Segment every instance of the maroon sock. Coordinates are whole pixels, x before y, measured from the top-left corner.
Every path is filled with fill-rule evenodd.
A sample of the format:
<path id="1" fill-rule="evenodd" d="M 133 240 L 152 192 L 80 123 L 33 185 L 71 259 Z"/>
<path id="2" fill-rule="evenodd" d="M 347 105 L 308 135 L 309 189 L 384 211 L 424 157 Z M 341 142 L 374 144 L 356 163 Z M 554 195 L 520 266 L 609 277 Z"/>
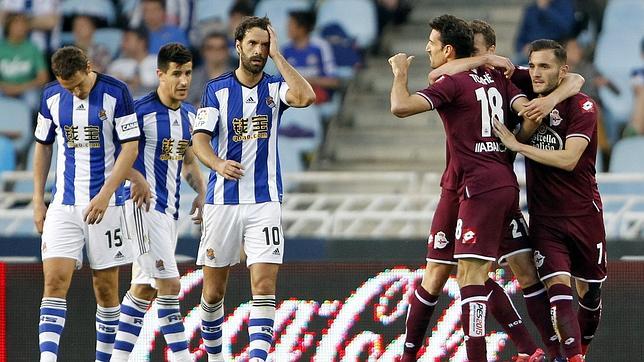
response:
<path id="1" fill-rule="evenodd" d="M 582 340 L 581 342 L 582 346 L 582 350 L 585 354 L 587 347 L 591 342 L 598 327 L 601 316 L 601 299 L 593 300 L 588 300 L 585 298 L 579 299 L 578 322 L 579 322 Z"/>
<path id="2" fill-rule="evenodd" d="M 571 288 L 563 284 L 554 284 L 547 290 L 550 298 L 551 312 L 552 323 L 555 327 L 564 351 L 565 357 L 570 358 L 581 353 L 581 335 L 579 325 L 575 311 L 573 309 L 573 298 Z"/>
<path id="3" fill-rule="evenodd" d="M 560 356 L 560 345 L 550 317 L 550 302 L 544 285 L 540 282 L 524 289 L 523 292 L 528 314 L 533 323 L 536 327 L 546 348 L 549 358 L 554 358 Z"/>
<path id="4" fill-rule="evenodd" d="M 419 284 L 415 292 L 410 298 L 409 307 L 406 322 L 405 341 L 402 362 L 416 361 L 416 356 L 423 343 L 424 337 L 438 298 L 439 297 L 430 294 Z"/>
<path id="5" fill-rule="evenodd" d="M 489 311 L 492 315 L 501 325 L 515 345 L 519 353 L 531 355 L 538 347 L 531 336 L 507 294 L 501 286 L 491 279 L 488 279 L 485 283 L 485 287 L 488 294 L 488 304 Z"/>
<path id="6" fill-rule="evenodd" d="M 460 288 L 462 312 L 461 322 L 465 337 L 467 354 L 469 362 L 487 362 L 485 337 L 486 335 L 486 316 L 487 304 L 486 289 L 484 285 L 471 285 Z"/>

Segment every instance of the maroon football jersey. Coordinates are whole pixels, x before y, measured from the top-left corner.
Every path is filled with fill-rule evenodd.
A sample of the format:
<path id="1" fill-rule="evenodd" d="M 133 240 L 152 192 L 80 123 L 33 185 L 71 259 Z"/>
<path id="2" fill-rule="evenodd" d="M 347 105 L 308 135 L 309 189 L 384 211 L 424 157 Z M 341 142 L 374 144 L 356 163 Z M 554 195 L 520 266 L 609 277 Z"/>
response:
<path id="1" fill-rule="evenodd" d="M 423 96 L 440 115 L 445 127 L 450 154 L 450 160 L 457 174 L 462 176 L 465 196 L 470 197 L 481 193 L 508 186 L 519 187 L 506 148 L 493 133 L 492 121 L 495 117 L 504 123 L 508 118 L 512 102 L 523 95 L 500 71 L 481 67 L 473 70 L 451 75 L 444 75 L 428 88 L 416 92 Z"/>
<path id="2" fill-rule="evenodd" d="M 534 215 L 557 216 L 575 216 L 586 215 L 598 212 L 602 208 L 601 201 L 595 177 L 596 170 L 595 165 L 597 150 L 597 109 L 593 100 L 582 92 L 558 104 L 533 135 L 530 141 L 534 147 L 550 150 L 564 150 L 566 140 L 573 137 L 580 137 L 585 139 L 589 142 L 573 171 L 569 171 L 544 165 L 526 158 L 526 171 L 529 214 Z"/>
<path id="3" fill-rule="evenodd" d="M 446 157 L 446 166 L 441 178 L 440 184 L 441 188 L 449 190 L 454 191 L 458 190 L 460 181 L 451 161 L 450 150 L 449 144 L 446 141 L 446 149 L 445 153 Z"/>

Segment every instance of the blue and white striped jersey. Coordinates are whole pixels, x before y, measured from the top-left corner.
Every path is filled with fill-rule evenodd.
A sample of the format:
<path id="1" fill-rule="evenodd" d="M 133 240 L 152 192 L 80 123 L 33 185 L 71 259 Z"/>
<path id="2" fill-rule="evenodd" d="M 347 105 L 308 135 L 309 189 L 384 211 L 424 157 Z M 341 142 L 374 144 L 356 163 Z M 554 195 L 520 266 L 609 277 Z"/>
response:
<path id="1" fill-rule="evenodd" d="M 180 195 L 181 173 L 184 155 L 191 142 L 191 134 L 196 112 L 195 108 L 188 103 L 184 103 L 177 109 L 170 109 L 163 104 L 155 91 L 146 96 L 133 102 L 141 132 L 138 155 L 133 167 L 146 178 L 151 190 L 151 208 L 174 217 L 178 220 Z M 126 194 L 129 198 L 129 188 L 126 188 Z"/>
<path id="2" fill-rule="evenodd" d="M 54 188 L 52 204 L 77 205 L 87 205 L 100 190 L 111 173 L 116 159 L 121 149 L 120 144 L 138 139 L 140 134 L 134 111 L 133 101 L 125 83 L 107 75 L 97 74 L 96 82 L 86 99 L 78 98 L 64 88 L 56 81 L 50 83 L 44 88 L 35 133 L 36 141 L 46 144 L 57 142 L 57 153 L 56 180 Z M 124 191 L 121 185 L 110 199 L 110 205 L 122 205 L 124 201 Z"/>
<path id="3" fill-rule="evenodd" d="M 277 143 L 277 130 L 282 113 L 288 106 L 286 99 L 287 85 L 281 76 L 272 76 L 265 73 L 259 83 L 250 88 L 243 86 L 232 71 L 210 81 L 206 85 L 197 118 L 194 132 L 204 132 L 212 136 L 212 147 L 220 159 L 239 161 L 244 168 L 244 176 L 238 180 L 226 180 L 213 170 L 210 174 L 205 202 L 209 204 L 251 204 L 282 200 L 282 184 Z"/>

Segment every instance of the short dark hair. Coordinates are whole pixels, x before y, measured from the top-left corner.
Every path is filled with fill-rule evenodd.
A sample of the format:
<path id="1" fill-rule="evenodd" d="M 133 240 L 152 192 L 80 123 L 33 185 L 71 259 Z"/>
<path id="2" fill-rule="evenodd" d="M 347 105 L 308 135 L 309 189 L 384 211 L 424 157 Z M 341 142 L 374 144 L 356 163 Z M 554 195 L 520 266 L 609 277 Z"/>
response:
<path id="1" fill-rule="evenodd" d="M 491 25 L 485 21 L 476 19 L 470 22 L 470 26 L 474 34 L 481 34 L 483 37 L 488 48 L 492 46 L 496 45 L 496 37 L 495 32 Z"/>
<path id="2" fill-rule="evenodd" d="M 294 20 L 297 25 L 306 29 L 307 33 L 311 33 L 315 27 L 316 17 L 315 13 L 311 11 L 305 11 L 300 10 L 296 11 L 291 11 L 289 14 L 290 18 Z"/>
<path id="3" fill-rule="evenodd" d="M 242 41 L 247 31 L 251 29 L 256 27 L 267 31 L 270 24 L 270 20 L 266 17 L 261 17 L 251 16 L 242 20 L 242 21 L 237 27 L 234 32 L 236 41 Z"/>
<path id="4" fill-rule="evenodd" d="M 160 5 L 165 11 L 166 7 L 166 3 L 165 0 L 142 0 L 141 3 L 149 2 L 150 3 L 156 3 Z"/>
<path id="5" fill-rule="evenodd" d="M 171 62 L 177 63 L 178 65 L 182 65 L 192 61 L 192 54 L 188 48 L 183 45 L 179 43 L 169 43 L 161 47 L 157 56 L 157 68 L 164 72 L 167 71 Z"/>
<path id="6" fill-rule="evenodd" d="M 555 56 L 558 61 L 562 64 L 566 64 L 567 60 L 567 54 L 566 50 L 559 42 L 549 39 L 540 39 L 532 42 L 529 47 L 529 51 L 528 58 L 530 58 L 532 53 L 536 51 L 549 50 L 553 50 Z"/>
<path id="7" fill-rule="evenodd" d="M 146 29 L 145 27 L 141 26 L 140 27 L 132 28 L 128 28 L 123 32 L 126 33 L 131 33 L 138 37 L 139 39 L 144 41 L 146 44 L 146 48 L 149 43 L 149 33 Z"/>
<path id="8" fill-rule="evenodd" d="M 86 71 L 89 63 L 87 55 L 80 49 L 74 46 L 66 46 L 59 49 L 51 56 L 51 62 L 52 70 L 55 76 L 65 80 L 72 78 L 78 71 Z"/>
<path id="9" fill-rule="evenodd" d="M 25 13 L 17 12 L 10 12 L 6 14 L 3 29 L 3 34 L 6 39 L 9 35 L 9 28 L 11 27 L 12 23 L 19 19 L 23 18 L 27 21 L 28 21 L 28 17 Z"/>
<path id="10" fill-rule="evenodd" d="M 473 33 L 468 23 L 463 20 L 451 15 L 445 14 L 433 19 L 429 24 L 431 28 L 439 32 L 443 45 L 450 45 L 455 48 L 456 58 L 470 57 L 474 50 L 473 39 Z"/>

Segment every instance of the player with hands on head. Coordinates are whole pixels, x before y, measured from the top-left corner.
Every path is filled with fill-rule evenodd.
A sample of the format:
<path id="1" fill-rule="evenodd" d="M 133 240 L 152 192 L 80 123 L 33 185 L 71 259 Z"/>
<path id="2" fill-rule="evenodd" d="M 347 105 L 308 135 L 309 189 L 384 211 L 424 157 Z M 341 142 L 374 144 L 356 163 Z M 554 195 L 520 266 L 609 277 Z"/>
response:
<path id="1" fill-rule="evenodd" d="M 224 316 L 223 303 L 230 267 L 240 262 L 241 247 L 247 255 L 246 264 L 250 271 L 252 299 L 248 332 L 250 338 L 249 357 L 251 362 L 266 361 L 273 341 L 273 327 L 275 315 L 277 274 L 283 259 L 284 241 L 281 223 L 281 204 L 283 191 L 277 146 L 277 129 L 282 112 L 289 107 L 307 107 L 315 101 L 315 94 L 311 86 L 285 59 L 279 50 L 277 35 L 267 18 L 249 17 L 240 23 L 235 32 L 235 46 L 240 59 L 238 68 L 210 81 L 206 85 L 197 118 L 193 138 L 195 154 L 211 170 L 204 209 L 204 220 L 197 264 L 203 266 L 204 277 L 201 304 L 202 327 L 201 331 L 209 361 L 223 361 L 222 344 L 222 331 Z M 272 76 L 262 72 L 269 55 L 282 76 Z"/>

